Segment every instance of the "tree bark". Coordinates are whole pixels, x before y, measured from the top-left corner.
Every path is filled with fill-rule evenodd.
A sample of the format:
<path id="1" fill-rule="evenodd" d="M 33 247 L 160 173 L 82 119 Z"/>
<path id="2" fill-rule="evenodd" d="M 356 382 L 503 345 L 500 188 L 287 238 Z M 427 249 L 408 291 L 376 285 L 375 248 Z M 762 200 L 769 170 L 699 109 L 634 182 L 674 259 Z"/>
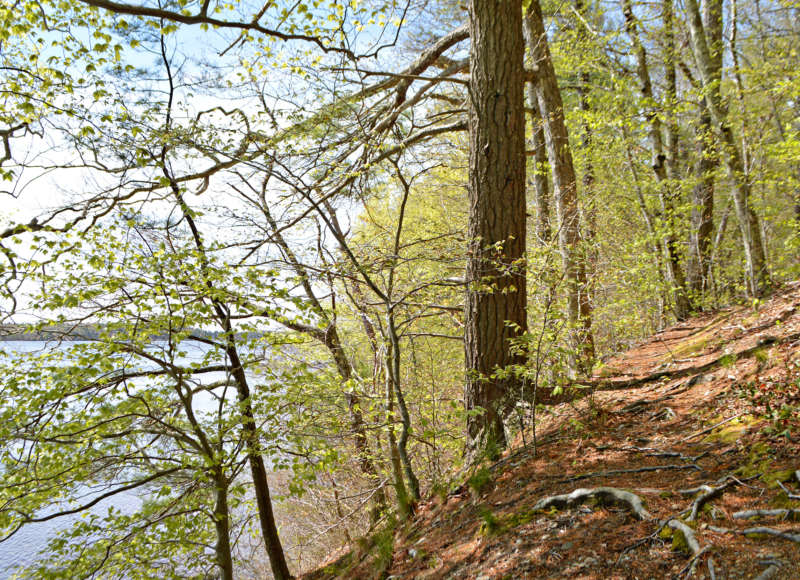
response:
<path id="1" fill-rule="evenodd" d="M 521 392 L 521 380 L 507 370 L 509 366 L 523 364 L 524 357 L 513 352 L 511 341 L 527 331 L 526 310 L 525 248 L 526 228 L 524 122 L 523 86 L 524 82 L 522 16 L 521 2 L 498 0 L 472 0 L 470 12 L 470 31 L 472 46 L 470 57 L 469 108 L 470 151 L 469 158 L 469 251 L 466 270 L 467 292 L 465 310 L 466 327 L 465 331 L 467 435 L 467 456 L 470 461 L 478 460 L 484 452 L 506 447 L 503 419 Z"/>
<path id="2" fill-rule="evenodd" d="M 215 547 L 215 554 L 220 573 L 222 580 L 233 580 L 233 562 L 230 538 L 230 517 L 228 499 L 228 483 L 222 473 L 217 473 L 215 477 L 215 491 L 216 499 L 214 513 L 215 528 L 217 541 Z"/>
<path id="3" fill-rule="evenodd" d="M 662 125 L 656 106 L 656 102 L 648 65 L 646 51 L 638 35 L 637 24 L 630 0 L 623 0 L 623 11 L 626 29 L 632 43 L 637 63 L 637 75 L 641 84 L 641 92 L 646 105 L 650 109 L 646 114 L 649 126 L 649 135 L 652 157 L 652 168 L 659 185 L 661 209 L 660 216 L 664 232 L 662 236 L 663 249 L 666 258 L 664 262 L 670 294 L 673 301 L 673 310 L 677 320 L 684 320 L 689 316 L 691 308 L 686 291 L 686 282 L 682 267 L 678 242 L 675 235 L 675 184 L 669 181 L 677 174 L 677 126 L 668 129 L 668 148 L 665 152 L 662 136 Z M 667 80 L 666 99 L 675 98 L 675 83 L 674 60 L 669 53 L 671 42 L 671 3 L 665 0 L 665 29 L 669 23 L 667 38 L 667 54 L 665 58 L 665 69 Z M 668 168 L 671 164 L 674 175 L 668 175 Z"/>
<path id="4" fill-rule="evenodd" d="M 547 155 L 542 117 L 538 102 L 535 82 L 527 82 L 527 94 L 530 120 L 532 131 L 532 143 L 534 154 L 534 161 L 533 180 L 536 208 L 536 237 L 540 245 L 548 245 L 552 238 L 552 228 L 550 220 L 550 194 L 547 173 Z M 528 20 L 525 18 L 525 25 L 526 35 L 530 36 Z"/>
<path id="5" fill-rule="evenodd" d="M 697 181 L 692 193 L 693 204 L 690 265 L 687 269 L 689 290 L 696 297 L 701 297 L 708 289 L 708 279 L 713 230 L 714 192 L 714 176 L 713 172 L 719 161 L 717 150 L 713 142 L 713 131 L 712 122 L 705 97 L 700 100 L 699 123 L 695 133 L 697 159 L 695 163 L 695 174 Z M 709 38 L 712 77 L 717 84 L 722 81 L 723 31 L 721 3 L 706 1 L 704 5 L 706 34 Z"/>
<path id="6" fill-rule="evenodd" d="M 582 296 L 587 290 L 585 255 L 581 248 L 576 176 L 564 116 L 563 104 L 548 46 L 540 4 L 537 0 L 532 0 L 526 13 L 529 49 L 533 57 L 534 64 L 537 68 L 537 97 L 544 122 L 544 132 L 548 155 L 553 177 L 553 185 L 557 216 L 559 221 L 559 243 L 567 285 L 568 314 L 570 326 L 571 346 L 574 353 L 571 363 L 573 373 L 587 373 L 591 369 L 594 353 L 591 329 L 591 309 L 588 301 L 583 303 L 586 308 L 582 313 L 581 302 Z"/>
<path id="7" fill-rule="evenodd" d="M 704 27 L 697 0 L 686 0 L 692 48 L 698 66 L 710 117 L 719 142 L 721 152 L 732 187 L 733 198 L 743 242 L 745 257 L 745 277 L 749 294 L 756 297 L 763 295 L 770 285 L 770 281 L 759 220 L 751 204 L 751 188 L 744 169 L 740 152 L 736 144 L 727 116 L 727 108 L 723 102 L 719 83 L 715 77 L 714 55 Z M 721 0 L 712 0 L 719 4 Z"/>

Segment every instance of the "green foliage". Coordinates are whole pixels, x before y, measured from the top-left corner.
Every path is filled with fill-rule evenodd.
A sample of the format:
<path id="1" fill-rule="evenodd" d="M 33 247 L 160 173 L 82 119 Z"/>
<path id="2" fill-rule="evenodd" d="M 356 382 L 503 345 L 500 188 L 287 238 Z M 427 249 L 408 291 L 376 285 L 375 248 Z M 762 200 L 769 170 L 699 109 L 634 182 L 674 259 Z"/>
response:
<path id="1" fill-rule="evenodd" d="M 480 497 L 486 491 L 493 486 L 493 478 L 490 469 L 485 466 L 481 466 L 468 478 L 467 483 L 469 487 L 476 497 Z"/>

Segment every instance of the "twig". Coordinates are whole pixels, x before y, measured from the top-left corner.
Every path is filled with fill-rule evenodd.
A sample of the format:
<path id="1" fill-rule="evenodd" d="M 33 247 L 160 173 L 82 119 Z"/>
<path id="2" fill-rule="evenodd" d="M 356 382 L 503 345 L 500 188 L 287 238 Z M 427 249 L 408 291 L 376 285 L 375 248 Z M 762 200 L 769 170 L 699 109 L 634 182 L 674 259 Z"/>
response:
<path id="1" fill-rule="evenodd" d="M 776 482 L 787 495 L 788 499 L 795 500 L 800 500 L 800 495 L 794 494 L 779 481 Z M 798 481 L 800 481 L 800 474 L 799 476 L 797 471 L 795 474 L 798 477 Z"/>

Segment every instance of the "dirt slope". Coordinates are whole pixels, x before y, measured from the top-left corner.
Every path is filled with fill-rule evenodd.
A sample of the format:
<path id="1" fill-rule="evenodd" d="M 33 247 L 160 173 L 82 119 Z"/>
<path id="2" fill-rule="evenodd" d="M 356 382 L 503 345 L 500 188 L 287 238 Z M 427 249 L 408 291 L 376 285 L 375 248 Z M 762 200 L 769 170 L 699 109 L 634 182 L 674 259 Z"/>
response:
<path id="1" fill-rule="evenodd" d="M 528 578 L 773 578 L 800 579 L 800 282 L 786 287 L 759 308 L 738 307 L 693 319 L 659 333 L 640 346 L 608 362 L 593 379 L 594 394 L 579 401 L 556 406 L 539 426 L 535 448 L 529 434 L 504 458 L 475 472 L 470 481 L 446 497 L 436 497 L 420 505 L 414 520 L 395 533 L 393 551 L 362 548 L 327 566 L 307 578 L 458 578 L 482 580 Z M 748 515 L 745 510 L 779 510 Z M 551 498 L 572 493 L 572 498 Z"/>

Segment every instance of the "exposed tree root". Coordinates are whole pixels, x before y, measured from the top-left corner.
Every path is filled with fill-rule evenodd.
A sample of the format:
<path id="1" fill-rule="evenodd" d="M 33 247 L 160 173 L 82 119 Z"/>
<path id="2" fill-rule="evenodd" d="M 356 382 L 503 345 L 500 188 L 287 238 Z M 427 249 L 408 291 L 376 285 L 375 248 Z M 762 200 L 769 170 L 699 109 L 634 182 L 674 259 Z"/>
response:
<path id="1" fill-rule="evenodd" d="M 784 564 L 779 560 L 774 558 L 770 558 L 765 560 L 759 561 L 759 565 L 760 564 L 768 567 L 764 571 L 754 578 L 753 580 L 771 580 L 775 575 L 779 573 L 780 569 Z"/>
<path id="2" fill-rule="evenodd" d="M 641 498 L 635 494 L 624 490 L 608 487 L 599 487 L 591 489 L 579 488 L 568 494 L 557 495 L 541 499 L 535 504 L 533 509 L 538 510 L 548 509 L 552 507 L 559 509 L 578 506 L 592 499 L 606 505 L 621 505 L 628 508 L 638 519 L 645 520 L 652 518 L 650 513 L 645 510 Z"/>
<path id="3" fill-rule="evenodd" d="M 733 513 L 732 516 L 735 519 L 746 519 L 754 517 L 782 517 L 784 518 L 796 516 L 800 516 L 800 509 L 794 508 L 795 509 L 790 508 L 788 509 L 759 509 L 740 511 Z"/>
<path id="4" fill-rule="evenodd" d="M 693 557 L 699 556 L 701 550 L 700 546 L 694 534 L 694 530 L 686 524 L 680 520 L 674 518 L 667 521 L 665 525 L 666 526 L 678 531 L 683 534 L 688 548 Z"/>
<path id="5" fill-rule="evenodd" d="M 693 493 L 702 492 L 695 499 L 687 510 L 689 514 L 686 520 L 691 521 L 696 521 L 699 512 L 707 502 L 720 496 L 728 489 L 743 482 L 731 476 L 727 476 L 721 480 L 722 484 L 715 487 L 704 485 L 692 490 L 683 490 L 679 493 L 686 494 L 686 492 Z"/>
<path id="6" fill-rule="evenodd" d="M 560 483 L 567 483 L 595 477 L 609 477 L 619 475 L 654 471 L 669 470 L 686 470 L 690 469 L 702 471 L 702 468 L 695 464 L 690 464 L 686 465 L 672 465 L 650 466 L 633 469 L 627 469 L 613 470 L 583 474 L 560 480 Z"/>
<path id="7" fill-rule="evenodd" d="M 658 380 L 664 378 L 675 379 L 704 373 L 709 370 L 717 367 L 722 359 L 727 356 L 732 355 L 739 359 L 750 357 L 766 344 L 784 344 L 800 338 L 800 333 L 795 333 L 767 342 L 763 338 L 755 346 L 736 352 L 720 355 L 707 363 L 680 369 L 657 371 L 643 377 L 617 381 L 610 381 L 606 378 L 599 378 L 582 382 L 599 390 L 613 390 L 626 389 Z"/>
<path id="8" fill-rule="evenodd" d="M 742 530 L 737 530 L 713 526 L 708 527 L 713 531 L 719 533 L 729 533 L 743 535 L 766 535 L 773 536 L 795 542 L 800 544 L 800 534 L 796 533 L 785 532 L 771 528 L 765 527 L 755 527 Z"/>

